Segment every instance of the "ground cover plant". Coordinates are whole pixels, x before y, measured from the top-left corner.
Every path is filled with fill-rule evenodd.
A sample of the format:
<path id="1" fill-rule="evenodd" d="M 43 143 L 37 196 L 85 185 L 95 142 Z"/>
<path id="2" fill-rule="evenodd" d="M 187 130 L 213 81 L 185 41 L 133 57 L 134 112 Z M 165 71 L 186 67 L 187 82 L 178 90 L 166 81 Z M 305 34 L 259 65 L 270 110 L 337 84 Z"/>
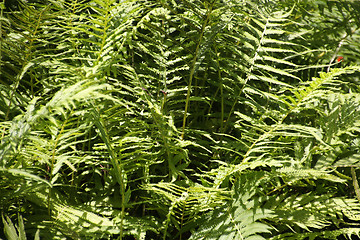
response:
<path id="1" fill-rule="evenodd" d="M 360 154 L 360 45 L 360 4 L 355 1 L 331 1 L 201 0 L 85 0 L 25 0 L 17 1 L 3 0 L 0 4 L 0 190 L 0 239 L 177 239 L 181 240 L 242 239 L 358 239 L 360 235 L 360 191 L 358 182 Z"/>

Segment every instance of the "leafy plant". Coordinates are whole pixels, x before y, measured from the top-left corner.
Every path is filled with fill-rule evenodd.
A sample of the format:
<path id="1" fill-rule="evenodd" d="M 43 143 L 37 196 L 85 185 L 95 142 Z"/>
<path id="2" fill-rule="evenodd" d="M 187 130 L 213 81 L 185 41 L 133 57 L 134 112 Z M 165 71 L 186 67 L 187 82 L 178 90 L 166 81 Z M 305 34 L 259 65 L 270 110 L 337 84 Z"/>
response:
<path id="1" fill-rule="evenodd" d="M 4 231 L 7 238 L 7 239 L 12 240 L 19 240 L 17 239 L 25 240 L 27 239 L 25 233 L 24 225 L 23 220 L 21 216 L 19 216 L 18 221 L 18 226 L 15 227 L 13 223 L 11 221 L 9 217 L 6 217 L 6 220 L 3 216 L 2 218 L 4 225 Z M 36 240 L 40 239 L 39 236 L 39 230 L 38 230 L 35 235 L 34 239 Z"/>
<path id="2" fill-rule="evenodd" d="M 0 75 L 0 209 L 3 215 L 4 238 L 85 239 L 332 239 L 359 237 L 360 192 L 357 177 L 359 159 L 359 27 L 359 3 L 351 1 L 286 1 L 272 2 L 259 0 L 243 1 L 233 0 L 131 1 L 102 0 L 12 1 L 0 2 Z"/>
<path id="3" fill-rule="evenodd" d="M 259 172 L 254 172 L 241 175 L 236 181 L 234 185 L 233 194 L 230 201 L 222 206 L 216 209 L 199 220 L 199 230 L 193 234 L 190 239 L 264 239 L 264 238 L 256 234 L 270 232 L 270 227 L 259 220 L 271 217 L 272 215 L 272 211 L 261 207 L 261 200 L 254 196 L 258 191 L 259 183 L 264 176 Z"/>

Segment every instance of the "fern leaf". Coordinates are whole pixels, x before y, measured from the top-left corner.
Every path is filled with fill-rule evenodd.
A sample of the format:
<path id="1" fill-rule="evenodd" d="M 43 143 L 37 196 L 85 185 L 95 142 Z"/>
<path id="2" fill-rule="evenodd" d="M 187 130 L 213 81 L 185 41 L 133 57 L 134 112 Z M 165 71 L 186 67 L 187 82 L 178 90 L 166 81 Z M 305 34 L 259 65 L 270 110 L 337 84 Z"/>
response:
<path id="1" fill-rule="evenodd" d="M 262 176 L 262 173 L 250 174 L 240 175 L 239 179 L 236 180 L 234 187 L 234 192 L 231 199 L 225 206 L 219 207 L 200 219 L 200 227 L 189 239 L 265 239 L 257 234 L 269 232 L 269 226 L 258 221 L 260 220 L 272 216 L 272 211 L 265 209 L 261 209 L 260 204 L 254 196 L 256 192 L 256 189 Z"/>

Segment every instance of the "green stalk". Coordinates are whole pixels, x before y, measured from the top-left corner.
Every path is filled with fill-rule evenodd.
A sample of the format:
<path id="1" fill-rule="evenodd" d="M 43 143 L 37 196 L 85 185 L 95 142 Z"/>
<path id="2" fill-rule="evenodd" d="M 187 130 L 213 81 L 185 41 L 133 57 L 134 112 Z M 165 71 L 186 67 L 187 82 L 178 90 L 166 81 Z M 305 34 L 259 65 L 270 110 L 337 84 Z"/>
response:
<path id="1" fill-rule="evenodd" d="M 181 140 L 184 140 L 185 131 L 187 114 L 189 106 L 191 92 L 192 82 L 195 71 L 195 67 L 198 56 L 201 43 L 204 35 L 205 29 L 210 19 L 210 14 L 211 16 L 213 2 L 209 9 L 208 9 L 206 18 L 204 23 L 203 23 L 199 39 L 198 44 L 197 44 L 193 60 L 192 59 L 191 69 L 190 73 L 188 86 L 186 99 L 184 115 L 183 120 L 182 132 L 181 136 Z"/>
<path id="2" fill-rule="evenodd" d="M 218 68 L 218 77 L 220 81 L 220 88 L 221 106 L 221 119 L 220 128 L 220 132 L 223 132 L 224 114 L 224 104 L 223 87 L 223 78 L 222 80 L 220 65 L 219 60 L 219 56 L 216 45 L 215 46 L 216 60 Z M 221 138 L 222 140 L 222 135 Z"/>
<path id="3" fill-rule="evenodd" d="M 49 181 L 51 184 L 53 177 L 53 172 L 55 161 L 55 156 L 56 150 L 63 132 L 68 121 L 73 112 L 73 107 L 72 109 L 68 116 L 64 121 L 62 124 L 60 131 L 57 136 L 54 145 L 53 150 L 51 155 L 51 159 L 50 174 Z M 48 212 L 50 218 L 51 216 L 51 205 L 50 207 L 51 200 L 51 196 L 52 188 L 50 187 L 49 189 L 47 202 L 48 208 Z"/>
<path id="4" fill-rule="evenodd" d="M 121 207 L 120 226 L 120 230 L 119 239 L 123 239 L 123 229 L 125 210 L 125 184 L 124 179 L 122 174 L 123 170 L 120 162 L 120 164 L 119 165 L 118 159 L 114 150 L 111 143 L 110 137 L 103 121 L 100 115 L 100 113 L 98 109 L 93 104 L 93 110 L 91 113 L 93 119 L 95 124 L 100 132 L 99 134 L 101 138 L 104 142 L 109 152 L 111 162 L 115 170 L 115 174 L 117 181 L 120 186 L 121 198 Z"/>
<path id="5" fill-rule="evenodd" d="M 356 175 L 355 169 L 352 166 L 351 169 L 351 173 L 353 181 L 354 191 L 355 189 L 356 196 L 359 202 L 360 202 L 360 191 L 359 186 Z"/>
<path id="6" fill-rule="evenodd" d="M 244 82 L 244 83 L 239 92 L 232 106 L 227 118 L 226 123 L 223 129 L 223 132 L 227 131 L 226 130 L 231 117 L 235 109 L 236 103 L 237 105 L 237 100 L 241 95 L 247 84 L 247 83 L 250 79 L 251 74 L 249 74 L 253 71 L 255 64 L 255 62 L 261 50 L 263 42 L 265 37 L 265 33 L 267 29 L 268 23 L 269 25 L 269 20 L 267 20 L 259 42 L 259 45 L 255 51 L 254 57 L 253 57 L 248 71 L 248 75 Z"/>

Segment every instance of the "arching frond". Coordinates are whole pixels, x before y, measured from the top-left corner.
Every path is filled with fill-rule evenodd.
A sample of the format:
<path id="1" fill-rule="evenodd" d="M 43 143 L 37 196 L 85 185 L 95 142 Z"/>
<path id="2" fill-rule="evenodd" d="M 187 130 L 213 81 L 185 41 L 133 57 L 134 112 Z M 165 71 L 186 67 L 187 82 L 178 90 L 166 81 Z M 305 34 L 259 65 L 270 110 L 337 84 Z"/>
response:
<path id="1" fill-rule="evenodd" d="M 143 0 L 139 1 L 93 0 L 64 0 L 30 1 L 20 0 L 0 3 L 0 197 L 0 206 L 6 231 L 0 238 L 10 234 L 14 237 L 37 236 L 46 239 L 133 239 L 303 239 L 353 237 L 358 235 L 360 189 L 357 178 L 359 163 L 359 27 L 359 3 L 352 1 L 320 1 L 206 0 Z"/>
<path id="2" fill-rule="evenodd" d="M 269 232 L 269 226 L 259 221 L 262 219 L 272 217 L 272 211 L 260 207 L 261 203 L 255 196 L 259 182 L 261 181 L 262 174 L 258 173 L 246 174 L 240 176 L 236 181 L 234 185 L 234 191 L 228 204 L 222 206 L 215 209 L 201 218 L 200 220 L 200 227 L 189 239 L 265 239 L 256 234 Z M 243 192 L 245 188 L 247 192 Z"/>

